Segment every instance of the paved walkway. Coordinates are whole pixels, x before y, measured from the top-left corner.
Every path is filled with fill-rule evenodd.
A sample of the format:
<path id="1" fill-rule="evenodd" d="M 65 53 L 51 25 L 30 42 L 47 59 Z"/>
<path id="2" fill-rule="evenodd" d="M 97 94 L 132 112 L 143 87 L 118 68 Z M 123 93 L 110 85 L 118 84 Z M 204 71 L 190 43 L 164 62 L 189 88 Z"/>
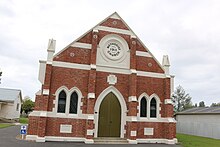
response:
<path id="1" fill-rule="evenodd" d="M 16 137 L 20 132 L 20 126 L 13 126 L 11 127 L 0 129 L 0 147 L 118 147 L 119 145 L 115 145 L 109 144 L 110 145 L 92 144 L 77 143 L 63 142 L 52 142 L 38 143 L 29 141 L 17 140 Z M 121 147 L 181 147 L 177 145 L 156 144 L 140 144 L 134 145 L 126 144 L 124 145 L 120 145 Z"/>

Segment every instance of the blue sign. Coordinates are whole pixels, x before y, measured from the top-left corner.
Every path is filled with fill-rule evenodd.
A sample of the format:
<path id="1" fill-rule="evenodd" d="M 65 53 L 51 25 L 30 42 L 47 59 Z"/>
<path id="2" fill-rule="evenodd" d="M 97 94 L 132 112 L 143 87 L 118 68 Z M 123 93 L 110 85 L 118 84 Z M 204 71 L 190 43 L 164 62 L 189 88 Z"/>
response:
<path id="1" fill-rule="evenodd" d="M 20 134 L 22 135 L 26 135 L 27 131 L 26 133 L 26 130 L 20 130 Z"/>
<path id="2" fill-rule="evenodd" d="M 27 128 L 27 126 L 23 125 L 21 126 L 21 130 L 26 130 Z"/>

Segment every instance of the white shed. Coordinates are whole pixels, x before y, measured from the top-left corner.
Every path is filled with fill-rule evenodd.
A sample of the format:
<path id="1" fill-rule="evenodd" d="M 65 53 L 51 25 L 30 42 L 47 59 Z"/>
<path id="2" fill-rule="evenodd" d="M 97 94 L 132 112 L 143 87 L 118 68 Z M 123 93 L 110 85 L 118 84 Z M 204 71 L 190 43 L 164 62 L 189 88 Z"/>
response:
<path id="1" fill-rule="evenodd" d="M 188 110 L 181 112 L 180 112 L 176 114 L 177 126 L 177 133 L 180 133 L 193 135 L 207 137 L 211 138 L 220 139 L 220 107 L 199 107 L 195 108 L 189 109 Z"/>
<path id="2" fill-rule="evenodd" d="M 0 88 L 0 119 L 6 119 L 15 120 L 19 118 L 20 117 L 20 113 L 22 101 L 22 97 L 21 90 L 13 89 Z"/>

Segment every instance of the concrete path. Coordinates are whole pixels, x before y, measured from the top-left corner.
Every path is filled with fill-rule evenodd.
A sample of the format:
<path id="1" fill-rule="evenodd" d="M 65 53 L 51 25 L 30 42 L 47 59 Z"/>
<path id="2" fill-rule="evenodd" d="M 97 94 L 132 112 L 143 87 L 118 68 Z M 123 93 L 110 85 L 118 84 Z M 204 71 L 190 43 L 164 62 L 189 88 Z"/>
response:
<path id="1" fill-rule="evenodd" d="M 77 143 L 63 142 L 52 142 L 38 143 L 29 141 L 17 140 L 16 137 L 20 132 L 20 126 L 13 126 L 11 127 L 0 129 L 0 147 L 120 147 L 118 146 L 123 147 L 182 147 L 178 145 L 174 145 L 156 144 L 145 144 L 129 145 L 131 144 L 116 145 L 108 144 L 110 145 L 92 144 Z"/>

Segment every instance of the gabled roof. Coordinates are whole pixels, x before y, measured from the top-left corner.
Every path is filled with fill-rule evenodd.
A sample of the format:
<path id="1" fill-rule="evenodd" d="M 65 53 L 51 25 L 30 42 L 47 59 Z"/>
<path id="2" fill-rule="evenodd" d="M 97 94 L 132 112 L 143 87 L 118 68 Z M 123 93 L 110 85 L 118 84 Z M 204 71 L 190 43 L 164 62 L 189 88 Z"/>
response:
<path id="1" fill-rule="evenodd" d="M 154 56 L 144 44 L 132 30 L 127 24 L 119 15 L 117 12 L 115 12 L 109 16 L 99 23 L 93 27 L 81 36 L 72 42 L 63 49 L 59 51 L 59 52 L 54 55 L 55 58 L 57 56 L 73 44 L 78 41 L 90 32 L 94 30 L 103 23 L 110 18 L 113 18 L 121 20 L 131 33 L 134 37 L 135 36 L 140 43 L 152 57 L 164 71 L 165 71 L 162 65 L 161 64 Z"/>
<path id="2" fill-rule="evenodd" d="M 197 108 L 188 109 L 184 111 L 176 113 L 176 115 L 198 115 L 213 114 L 220 114 L 220 107 L 195 107 Z"/>
<path id="3" fill-rule="evenodd" d="M 22 100 L 21 91 L 22 90 L 14 89 L 0 88 L 0 101 L 7 102 L 14 102 L 15 99 L 18 98 L 19 94 L 20 95 L 20 99 Z"/>

